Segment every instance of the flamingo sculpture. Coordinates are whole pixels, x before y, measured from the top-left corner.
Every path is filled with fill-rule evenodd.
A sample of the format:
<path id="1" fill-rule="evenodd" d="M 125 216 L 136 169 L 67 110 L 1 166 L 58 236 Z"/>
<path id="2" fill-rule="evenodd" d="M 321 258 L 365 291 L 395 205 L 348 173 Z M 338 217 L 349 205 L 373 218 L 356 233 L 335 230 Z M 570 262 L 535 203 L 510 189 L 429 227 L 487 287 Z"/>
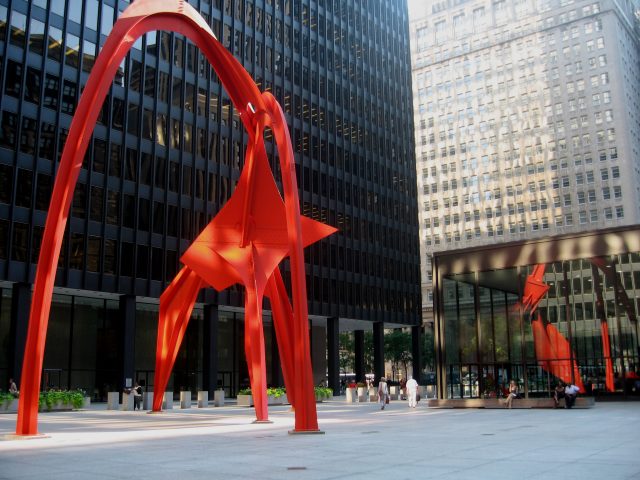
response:
<path id="1" fill-rule="evenodd" d="M 283 112 L 271 94 L 261 93 L 246 71 L 220 43 L 202 17 L 185 0 L 138 0 L 127 7 L 113 27 L 96 61 L 80 99 L 64 148 L 54 185 L 37 267 L 22 372 L 16 435 L 37 435 L 38 403 L 46 334 L 57 265 L 72 198 L 87 147 L 100 110 L 118 68 L 136 40 L 148 31 L 165 30 L 183 34 L 195 43 L 211 64 L 230 97 L 250 138 L 245 164 L 238 187 L 233 196 L 182 257 L 185 266 L 162 295 L 158 338 L 156 394 L 154 400 L 154 410 L 158 410 L 159 393 L 166 384 L 199 289 L 207 284 L 220 289 L 240 281 L 246 288 L 245 345 L 253 392 L 257 397 L 256 414 L 259 421 L 267 418 L 265 393 L 264 341 L 262 336 L 261 307 L 263 295 L 270 296 L 288 393 L 295 405 L 295 432 L 318 432 L 309 349 L 308 320 L 303 247 L 328 235 L 336 230 L 300 216 L 293 152 Z M 268 126 L 273 131 L 279 154 L 284 200 L 280 196 L 269 168 L 262 134 Z M 277 265 L 286 256 L 290 257 L 292 301 L 291 305 Z"/>

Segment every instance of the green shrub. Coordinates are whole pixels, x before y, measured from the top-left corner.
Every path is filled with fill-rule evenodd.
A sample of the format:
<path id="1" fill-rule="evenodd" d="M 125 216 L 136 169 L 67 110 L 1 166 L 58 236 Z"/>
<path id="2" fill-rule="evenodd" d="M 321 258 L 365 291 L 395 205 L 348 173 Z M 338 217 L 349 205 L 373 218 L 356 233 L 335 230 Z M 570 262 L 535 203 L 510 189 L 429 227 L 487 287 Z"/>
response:
<path id="1" fill-rule="evenodd" d="M 68 406 L 74 409 L 78 409 L 83 406 L 85 393 L 81 390 L 62 391 L 58 390 L 48 390 L 50 391 L 41 392 L 39 399 L 39 409 L 42 410 L 51 411 L 54 406 L 60 404 Z"/>
<path id="2" fill-rule="evenodd" d="M 314 387 L 315 395 L 317 398 L 324 399 L 328 399 L 332 397 L 333 395 L 333 391 L 331 388 L 321 387 Z"/>
<path id="3" fill-rule="evenodd" d="M 269 387 L 271 388 L 267 388 L 267 394 L 268 396 L 272 396 L 275 398 L 279 398 L 284 395 L 285 395 L 286 391 L 284 387 Z"/>
<path id="4" fill-rule="evenodd" d="M 251 388 L 244 388 L 239 390 L 238 395 L 252 395 Z"/>

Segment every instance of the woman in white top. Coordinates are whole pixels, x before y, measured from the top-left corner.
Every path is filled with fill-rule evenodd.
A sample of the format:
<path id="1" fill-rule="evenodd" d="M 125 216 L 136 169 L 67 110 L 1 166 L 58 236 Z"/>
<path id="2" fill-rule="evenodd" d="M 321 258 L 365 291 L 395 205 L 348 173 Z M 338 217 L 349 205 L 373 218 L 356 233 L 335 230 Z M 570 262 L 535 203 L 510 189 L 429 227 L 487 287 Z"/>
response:
<path id="1" fill-rule="evenodd" d="M 387 385 L 385 377 L 381 377 L 378 386 L 378 393 L 379 401 L 381 404 L 381 410 L 384 410 L 388 394 L 388 385 Z"/>

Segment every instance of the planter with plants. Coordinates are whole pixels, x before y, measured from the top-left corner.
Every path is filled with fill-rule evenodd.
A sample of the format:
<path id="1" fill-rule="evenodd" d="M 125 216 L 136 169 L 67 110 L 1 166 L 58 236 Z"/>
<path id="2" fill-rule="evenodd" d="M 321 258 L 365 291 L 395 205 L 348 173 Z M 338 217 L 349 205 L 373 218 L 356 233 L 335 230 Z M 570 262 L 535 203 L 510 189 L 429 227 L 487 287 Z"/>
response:
<path id="1" fill-rule="evenodd" d="M 0 412 L 7 413 L 16 413 L 18 405 L 18 398 L 13 394 L 6 392 L 0 392 Z"/>
<path id="2" fill-rule="evenodd" d="M 314 387 L 316 402 L 322 402 L 323 400 L 327 400 L 333 397 L 333 391 L 331 388 L 321 387 L 316 387 L 318 386 Z"/>
<path id="3" fill-rule="evenodd" d="M 60 391 L 59 389 L 41 392 L 39 398 L 39 411 L 44 412 L 54 411 L 75 410 L 88 406 L 91 397 L 87 397 L 84 391 L 80 390 Z M 18 408 L 19 399 L 11 394 L 0 392 L 0 412 L 7 413 L 16 413 Z"/>
<path id="4" fill-rule="evenodd" d="M 267 389 L 268 405 L 280 405 L 288 403 L 285 387 L 269 387 Z M 251 390 L 250 388 L 246 388 L 239 391 L 237 397 L 237 406 L 247 406 L 249 407 L 254 405 Z"/>
<path id="5" fill-rule="evenodd" d="M 240 406 L 244 406 L 249 407 L 253 406 L 253 399 L 250 388 L 246 388 L 240 390 L 237 395 L 237 405 Z"/>
<path id="6" fill-rule="evenodd" d="M 51 390 L 49 391 L 41 392 L 39 399 L 39 411 L 46 411 L 75 410 L 83 408 L 85 401 L 85 392 L 81 390 L 59 391 L 61 390 Z"/>
<path id="7" fill-rule="evenodd" d="M 270 405 L 281 405 L 286 403 L 286 391 L 284 387 L 271 387 L 267 389 L 268 403 Z"/>

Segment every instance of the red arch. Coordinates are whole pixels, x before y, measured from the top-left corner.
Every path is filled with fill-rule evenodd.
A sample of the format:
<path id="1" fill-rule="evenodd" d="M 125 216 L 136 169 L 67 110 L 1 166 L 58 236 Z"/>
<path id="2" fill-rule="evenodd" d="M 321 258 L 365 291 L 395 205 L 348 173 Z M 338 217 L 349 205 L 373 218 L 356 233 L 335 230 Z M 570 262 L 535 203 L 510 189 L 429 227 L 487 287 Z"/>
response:
<path id="1" fill-rule="evenodd" d="M 48 321 L 57 264 L 71 201 L 86 149 L 100 110 L 117 69 L 136 40 L 148 31 L 165 30 L 183 34 L 198 46 L 215 70 L 235 106 L 241 113 L 241 120 L 248 131 L 253 127 L 251 117 L 243 114 L 249 108 L 259 111 L 276 113 L 271 117 L 272 127 L 279 151 L 290 249 L 294 322 L 294 335 L 297 345 L 293 353 L 296 365 L 306 365 L 309 360 L 309 344 L 306 330 L 308 317 L 299 206 L 293 153 L 289 134 L 281 108 L 270 94 L 262 95 L 246 71 L 218 41 L 200 15 L 187 3 L 181 0 L 137 0 L 126 9 L 116 23 L 96 61 L 73 118 L 54 185 L 50 207 L 45 226 L 33 293 L 21 381 L 21 389 L 16 430 L 17 435 L 37 435 L 38 396 Z M 295 368 L 295 382 L 298 392 L 313 389 L 310 368 Z M 298 429 L 298 409 L 302 409 L 299 418 L 308 417 L 311 422 L 300 421 L 304 425 L 317 425 L 315 406 L 301 401 L 296 411 L 296 429 Z"/>

